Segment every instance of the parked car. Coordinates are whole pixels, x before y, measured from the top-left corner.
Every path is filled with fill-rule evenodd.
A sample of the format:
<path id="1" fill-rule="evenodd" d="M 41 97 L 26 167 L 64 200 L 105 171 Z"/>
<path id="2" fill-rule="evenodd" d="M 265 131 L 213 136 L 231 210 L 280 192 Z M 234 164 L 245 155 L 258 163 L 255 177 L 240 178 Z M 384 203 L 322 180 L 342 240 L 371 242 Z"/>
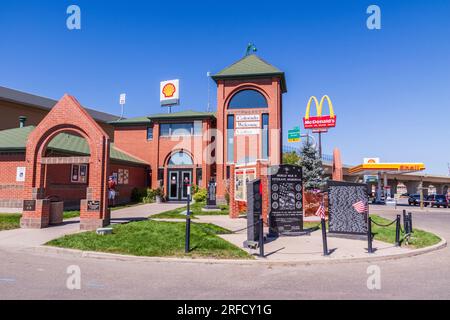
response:
<path id="1" fill-rule="evenodd" d="M 426 201 L 427 206 L 428 204 L 432 207 L 436 207 L 440 208 L 441 206 L 445 208 L 448 208 L 449 206 L 448 200 L 446 196 L 444 195 L 428 195 Z"/>
<path id="2" fill-rule="evenodd" d="M 415 206 L 420 205 L 420 200 L 421 202 L 420 195 L 421 194 L 411 194 L 413 195 L 409 195 L 408 202 L 408 203 L 410 206 L 413 205 Z"/>

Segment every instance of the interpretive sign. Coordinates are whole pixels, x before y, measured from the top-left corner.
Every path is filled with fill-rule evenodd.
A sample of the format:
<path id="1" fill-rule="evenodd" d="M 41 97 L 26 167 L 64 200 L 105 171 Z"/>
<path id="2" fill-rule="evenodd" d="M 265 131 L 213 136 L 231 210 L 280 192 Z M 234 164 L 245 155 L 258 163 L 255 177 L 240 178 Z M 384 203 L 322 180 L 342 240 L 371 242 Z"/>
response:
<path id="1" fill-rule="evenodd" d="M 368 222 L 368 188 L 366 184 L 361 184 L 344 182 L 328 181 L 328 188 L 329 212 L 329 233 L 346 234 L 363 235 L 367 234 Z"/>
<path id="2" fill-rule="evenodd" d="M 36 200 L 24 200 L 23 203 L 23 211 L 30 212 L 31 210 L 31 212 L 36 210 Z"/>
<path id="3" fill-rule="evenodd" d="M 294 165 L 282 165 L 270 168 L 269 179 L 270 201 L 269 226 L 270 234 L 288 235 L 303 231 L 303 206 L 302 183 L 302 168 Z"/>
<path id="4" fill-rule="evenodd" d="M 87 211 L 99 211 L 100 209 L 100 201 L 88 201 L 87 204 Z"/>

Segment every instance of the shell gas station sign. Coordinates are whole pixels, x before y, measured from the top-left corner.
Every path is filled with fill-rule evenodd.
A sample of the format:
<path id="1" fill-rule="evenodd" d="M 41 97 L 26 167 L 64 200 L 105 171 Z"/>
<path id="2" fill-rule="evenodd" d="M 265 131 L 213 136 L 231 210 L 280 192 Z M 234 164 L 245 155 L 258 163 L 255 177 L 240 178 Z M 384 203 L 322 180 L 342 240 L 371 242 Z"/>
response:
<path id="1" fill-rule="evenodd" d="M 180 101 L 179 88 L 179 81 L 177 78 L 176 80 L 162 81 L 160 84 L 160 98 L 161 106 L 171 106 L 178 105 Z"/>
<path id="2" fill-rule="evenodd" d="M 333 105 L 328 95 L 324 95 L 320 101 L 314 96 L 311 97 L 308 102 L 306 112 L 304 119 L 304 125 L 305 129 L 324 130 L 331 128 L 336 126 L 336 116 L 334 112 Z M 327 101 L 329 108 L 329 115 L 323 115 L 323 108 L 325 100 Z M 316 108 L 316 116 L 310 116 L 311 110 L 311 105 L 314 101 Z"/>

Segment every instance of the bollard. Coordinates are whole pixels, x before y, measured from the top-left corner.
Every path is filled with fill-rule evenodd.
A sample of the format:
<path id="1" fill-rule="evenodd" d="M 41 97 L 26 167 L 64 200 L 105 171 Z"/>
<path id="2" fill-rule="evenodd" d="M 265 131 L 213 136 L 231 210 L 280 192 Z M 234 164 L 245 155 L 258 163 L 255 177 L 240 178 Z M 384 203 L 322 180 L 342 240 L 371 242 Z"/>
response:
<path id="1" fill-rule="evenodd" d="M 264 258 L 264 223 L 262 218 L 260 218 L 259 225 L 259 246 L 260 252 L 259 256 L 262 258 Z"/>
<path id="2" fill-rule="evenodd" d="M 325 219 L 321 219 L 322 236 L 323 242 L 323 252 L 324 256 L 328 256 L 329 254 L 328 248 L 327 245 L 326 225 Z"/>
<path id="3" fill-rule="evenodd" d="M 413 233 L 413 229 L 412 218 L 412 214 L 410 211 L 408 214 L 409 225 L 410 233 Z"/>
<path id="4" fill-rule="evenodd" d="M 185 252 L 186 254 L 190 252 L 190 228 L 191 224 L 190 209 L 190 186 L 188 186 L 187 205 L 186 225 L 186 229 L 185 246 Z"/>
<path id="5" fill-rule="evenodd" d="M 401 220 L 401 216 L 399 215 L 397 215 L 396 224 L 396 238 L 395 242 L 397 247 L 400 247 L 400 236 Z"/>
<path id="6" fill-rule="evenodd" d="M 373 253 L 372 242 L 372 230 L 371 228 L 372 220 L 370 216 L 368 219 L 368 253 Z"/>
<path id="7" fill-rule="evenodd" d="M 404 230 L 405 234 L 406 234 L 410 233 L 407 231 L 409 230 L 408 227 L 408 219 L 407 215 L 406 210 L 403 210 L 403 218 Z"/>

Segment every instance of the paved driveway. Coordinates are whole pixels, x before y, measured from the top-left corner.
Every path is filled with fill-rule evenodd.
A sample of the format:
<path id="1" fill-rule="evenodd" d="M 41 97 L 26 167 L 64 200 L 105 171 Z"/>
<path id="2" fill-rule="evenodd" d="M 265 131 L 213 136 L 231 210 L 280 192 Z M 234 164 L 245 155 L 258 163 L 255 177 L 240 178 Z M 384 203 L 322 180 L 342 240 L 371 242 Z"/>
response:
<path id="1" fill-rule="evenodd" d="M 25 252 L 14 252 L 0 249 L 0 299 L 164 299 L 323 299 L 450 299 L 450 250 L 446 249 L 415 257 L 376 263 L 381 271 L 381 290 L 368 290 L 367 285 L 369 263 L 354 263 L 301 266 L 284 266 L 228 265 L 204 265 L 184 263 L 136 262 L 83 258 L 61 255 Z M 450 240 L 450 211 L 434 210 L 427 213 L 414 213 L 414 221 L 415 227 L 434 230 Z M 74 264 L 81 268 L 82 289 L 70 291 L 66 288 L 67 268 Z M 393 216 L 397 213 L 383 208 L 383 216 Z"/>

